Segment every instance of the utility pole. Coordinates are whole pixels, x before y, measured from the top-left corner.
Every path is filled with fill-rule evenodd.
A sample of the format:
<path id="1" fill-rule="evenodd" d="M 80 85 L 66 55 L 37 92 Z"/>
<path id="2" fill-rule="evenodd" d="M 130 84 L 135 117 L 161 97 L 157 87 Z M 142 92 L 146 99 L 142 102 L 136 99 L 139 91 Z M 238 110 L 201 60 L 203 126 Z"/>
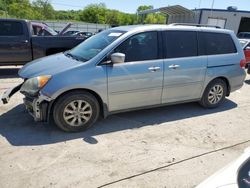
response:
<path id="1" fill-rule="evenodd" d="M 212 0 L 211 10 L 210 15 L 211 18 L 213 14 L 214 3 L 214 0 Z"/>
<path id="2" fill-rule="evenodd" d="M 198 7 L 200 10 L 201 6 L 201 0 L 199 0 L 199 4 Z"/>

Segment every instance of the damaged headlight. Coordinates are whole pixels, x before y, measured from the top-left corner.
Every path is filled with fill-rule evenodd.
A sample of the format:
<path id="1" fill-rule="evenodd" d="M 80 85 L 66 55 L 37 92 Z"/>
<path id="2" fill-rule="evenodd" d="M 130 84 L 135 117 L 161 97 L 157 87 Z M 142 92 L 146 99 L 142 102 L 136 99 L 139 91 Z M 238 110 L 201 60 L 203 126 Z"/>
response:
<path id="1" fill-rule="evenodd" d="M 51 76 L 49 75 L 42 75 L 44 76 L 40 76 L 32 78 L 31 78 L 25 81 L 20 90 L 21 93 L 26 93 L 32 95 L 36 95 L 39 90 L 47 84 L 47 83 L 51 78 Z"/>

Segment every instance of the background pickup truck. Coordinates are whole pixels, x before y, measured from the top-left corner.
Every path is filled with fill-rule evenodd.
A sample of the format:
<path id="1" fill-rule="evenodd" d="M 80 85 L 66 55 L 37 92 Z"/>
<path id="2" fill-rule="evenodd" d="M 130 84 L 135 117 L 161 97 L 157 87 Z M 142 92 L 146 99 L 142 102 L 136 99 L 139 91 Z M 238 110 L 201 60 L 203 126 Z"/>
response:
<path id="1" fill-rule="evenodd" d="M 28 62 L 41 57 L 64 51 L 68 50 L 74 47 L 80 43 L 85 40 L 85 37 L 73 36 L 63 36 L 54 32 L 56 34 L 47 35 L 43 35 L 39 36 L 37 33 L 37 24 L 32 24 L 31 21 L 15 19 L 0 19 L 0 65 L 22 65 Z"/>

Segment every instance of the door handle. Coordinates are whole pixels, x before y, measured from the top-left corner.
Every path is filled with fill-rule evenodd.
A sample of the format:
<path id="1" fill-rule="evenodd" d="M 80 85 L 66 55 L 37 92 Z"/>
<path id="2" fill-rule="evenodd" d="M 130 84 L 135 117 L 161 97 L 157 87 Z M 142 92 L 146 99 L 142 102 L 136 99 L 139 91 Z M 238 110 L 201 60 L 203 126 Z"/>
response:
<path id="1" fill-rule="evenodd" d="M 177 65 L 173 64 L 168 67 L 171 69 L 176 69 L 180 67 L 180 65 Z"/>
<path id="2" fill-rule="evenodd" d="M 154 72 L 158 71 L 162 68 L 158 67 L 152 66 L 154 67 L 149 67 L 148 69 L 149 71 Z"/>

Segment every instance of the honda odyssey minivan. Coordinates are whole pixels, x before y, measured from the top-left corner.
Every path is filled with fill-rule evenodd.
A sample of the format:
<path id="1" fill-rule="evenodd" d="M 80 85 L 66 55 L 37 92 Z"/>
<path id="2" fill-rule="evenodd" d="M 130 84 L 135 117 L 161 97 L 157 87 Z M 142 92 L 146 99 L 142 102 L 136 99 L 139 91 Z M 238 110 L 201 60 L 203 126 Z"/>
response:
<path id="1" fill-rule="evenodd" d="M 19 75 L 25 82 L 5 92 L 2 98 L 3 102 L 7 103 L 10 97 L 18 90 L 25 96 L 24 103 L 27 109 L 36 121 L 47 121 L 52 117 L 57 125 L 64 131 L 73 132 L 85 130 L 95 123 L 99 116 L 106 117 L 111 114 L 138 109 L 186 102 L 197 101 L 206 108 L 214 108 L 222 104 L 225 98 L 232 92 L 242 87 L 246 74 L 244 70 L 246 62 L 242 48 L 233 31 L 196 25 L 192 26 L 174 24 L 172 25 L 143 25 L 118 27 L 103 31 L 80 44 L 72 50 L 35 60 L 27 64 L 19 71 Z"/>

